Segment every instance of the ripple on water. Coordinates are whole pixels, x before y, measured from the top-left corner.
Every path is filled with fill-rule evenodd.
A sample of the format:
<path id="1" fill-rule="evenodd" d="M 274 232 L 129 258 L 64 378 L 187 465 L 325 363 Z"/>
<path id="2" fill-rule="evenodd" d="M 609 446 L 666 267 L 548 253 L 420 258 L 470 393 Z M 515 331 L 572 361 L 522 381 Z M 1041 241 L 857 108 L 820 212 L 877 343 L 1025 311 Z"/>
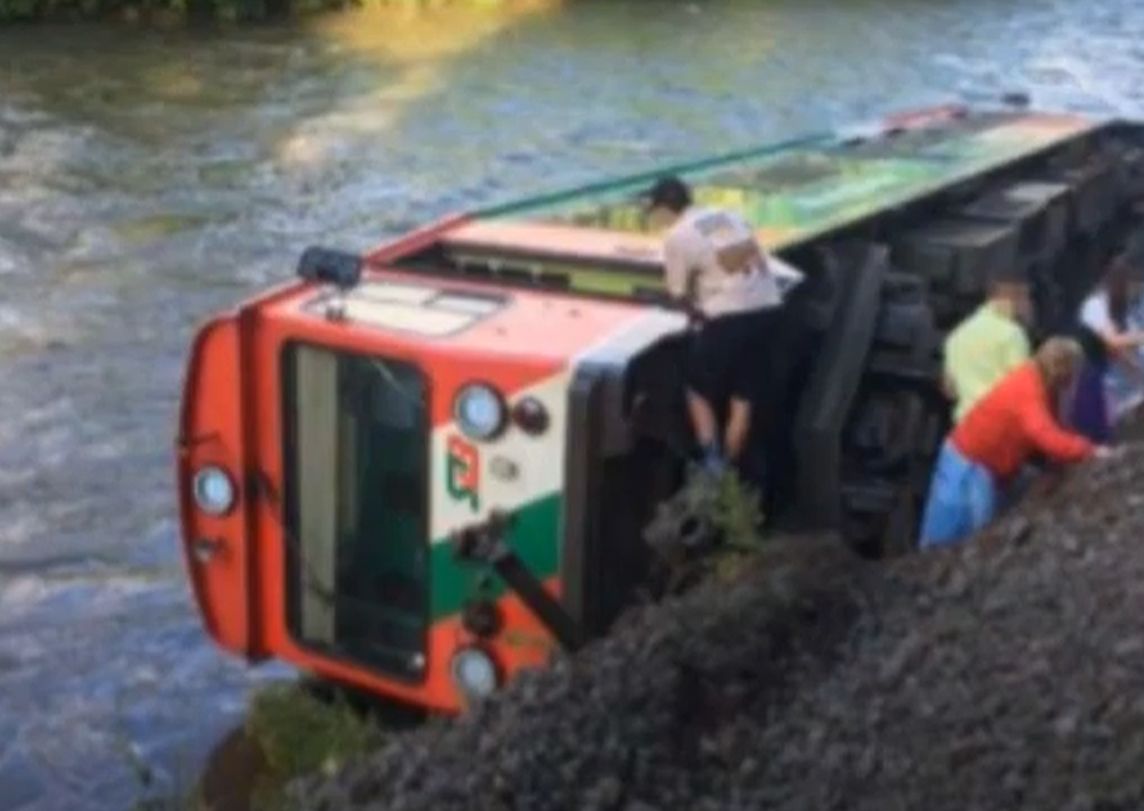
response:
<path id="1" fill-rule="evenodd" d="M 0 238 L 0 277 L 30 273 L 32 265 L 31 260 L 25 252 L 17 247 L 12 241 Z"/>
<path id="2" fill-rule="evenodd" d="M 14 750 L 30 764 L 23 778 L 44 788 L 46 808 L 125 808 L 139 788 L 138 775 L 143 768 L 169 789 L 189 787 L 202 752 L 240 717 L 247 686 L 266 678 L 281 678 L 289 672 L 279 666 L 252 673 L 201 644 L 201 633 L 182 593 L 146 576 L 130 577 L 109 573 L 105 576 L 67 578 L 28 576 L 0 589 L 8 597 L 0 602 L 13 625 L 0 624 L 0 656 L 8 665 L 0 668 L 0 719 L 19 718 Z M 11 709 L 36 706 L 35 715 L 13 715 Z M 0 775 L 5 775 L 5 761 L 0 760 Z"/>

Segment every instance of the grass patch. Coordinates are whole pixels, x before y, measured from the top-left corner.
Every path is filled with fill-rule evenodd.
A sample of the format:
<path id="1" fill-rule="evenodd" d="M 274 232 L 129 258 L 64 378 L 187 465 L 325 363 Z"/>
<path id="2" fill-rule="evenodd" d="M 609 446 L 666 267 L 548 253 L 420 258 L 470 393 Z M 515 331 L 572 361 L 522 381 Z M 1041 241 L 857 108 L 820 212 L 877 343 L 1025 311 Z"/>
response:
<path id="1" fill-rule="evenodd" d="M 710 567 L 712 574 L 716 579 L 726 582 L 736 580 L 742 571 L 761 551 L 764 545 L 764 539 L 760 530 L 764 517 L 758 492 L 743 481 L 732 471 L 721 476 L 714 484 L 715 492 L 708 506 L 710 521 L 722 537 L 723 543 L 713 551 Z"/>
<path id="2" fill-rule="evenodd" d="M 252 807 L 260 809 L 279 808 L 282 804 L 282 791 L 287 783 L 298 777 L 320 773 L 331 776 L 350 758 L 378 748 L 384 741 L 384 732 L 371 716 L 352 706 L 343 693 L 335 690 L 330 698 L 319 696 L 302 684 L 277 684 L 258 692 L 253 698 L 245 727 L 246 737 L 256 746 L 264 760 L 265 771 L 254 784 Z"/>
<path id="3" fill-rule="evenodd" d="M 725 544 L 733 550 L 740 552 L 757 552 L 762 548 L 763 540 L 760 531 L 764 518 L 759 496 L 756 490 L 741 480 L 737 473 L 729 471 L 717 479 L 714 485 L 715 493 L 710 505 L 712 523 L 722 534 Z"/>
<path id="4" fill-rule="evenodd" d="M 150 794 L 154 782 L 144 763 L 136 766 L 136 776 L 145 795 L 132 806 L 132 811 L 285 811 L 291 808 L 286 792 L 287 785 L 298 777 L 335 773 L 347 759 L 376 749 L 385 741 L 386 720 L 374 706 L 352 703 L 345 693 L 333 686 L 301 682 L 275 684 L 253 694 L 245 723 L 215 745 L 192 792 L 182 789 L 182 780 L 165 795 Z M 394 713 L 395 723 L 410 724 L 412 716 Z"/>
<path id="5" fill-rule="evenodd" d="M 763 548 L 765 541 L 761 531 L 763 516 L 758 493 L 731 470 L 717 474 L 695 467 L 689 470 L 683 487 L 667 501 L 659 505 L 655 516 L 644 532 L 644 539 L 659 558 L 664 572 L 652 576 L 661 585 L 656 591 L 670 593 L 688 588 L 710 574 L 722 579 L 731 578 Z"/>

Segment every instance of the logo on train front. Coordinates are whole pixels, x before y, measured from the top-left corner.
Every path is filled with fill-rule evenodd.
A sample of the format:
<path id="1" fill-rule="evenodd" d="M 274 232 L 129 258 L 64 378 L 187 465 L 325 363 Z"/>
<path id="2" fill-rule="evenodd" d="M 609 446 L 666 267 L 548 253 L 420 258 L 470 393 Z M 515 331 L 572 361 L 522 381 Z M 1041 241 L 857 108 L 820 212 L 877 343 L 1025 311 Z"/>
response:
<path id="1" fill-rule="evenodd" d="M 480 461 L 479 452 L 476 446 L 459 436 L 455 435 L 448 438 L 446 467 L 447 489 L 450 496 L 454 500 L 467 502 L 471 510 L 476 513 L 479 509 Z"/>

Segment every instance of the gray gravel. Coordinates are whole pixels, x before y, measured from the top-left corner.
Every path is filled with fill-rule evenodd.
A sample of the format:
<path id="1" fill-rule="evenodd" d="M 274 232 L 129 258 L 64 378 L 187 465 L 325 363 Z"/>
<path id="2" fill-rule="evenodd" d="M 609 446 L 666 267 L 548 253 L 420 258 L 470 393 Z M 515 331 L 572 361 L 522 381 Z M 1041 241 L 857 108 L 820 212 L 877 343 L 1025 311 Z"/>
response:
<path id="1" fill-rule="evenodd" d="M 592 809 L 622 811 L 733 809 L 859 809 L 1137 811 L 1144 807 L 1144 588 L 1144 452 L 1133 447 L 1122 458 L 1088 465 L 1039 492 L 983 536 L 954 550 L 931 552 L 880 565 L 860 562 L 825 539 L 782 540 L 732 583 L 709 583 L 663 605 L 631 612 L 612 635 L 547 671 L 529 674 L 458 722 L 429 724 L 330 779 L 300 783 L 293 792 L 301 808 L 449 811 L 453 809 Z"/>

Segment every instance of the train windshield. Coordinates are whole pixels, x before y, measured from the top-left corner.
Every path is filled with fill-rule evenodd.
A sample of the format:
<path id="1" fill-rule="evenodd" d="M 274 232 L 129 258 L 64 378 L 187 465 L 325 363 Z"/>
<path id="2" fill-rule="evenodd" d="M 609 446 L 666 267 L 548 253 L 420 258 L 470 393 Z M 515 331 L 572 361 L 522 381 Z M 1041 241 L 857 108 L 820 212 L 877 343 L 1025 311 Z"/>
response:
<path id="1" fill-rule="evenodd" d="M 308 345 L 291 344 L 283 356 L 287 557 L 287 619 L 294 638 L 304 646 L 410 679 L 421 678 L 425 663 L 428 562 L 427 513 L 429 418 L 427 382 L 417 365 L 391 359 L 346 353 Z"/>

